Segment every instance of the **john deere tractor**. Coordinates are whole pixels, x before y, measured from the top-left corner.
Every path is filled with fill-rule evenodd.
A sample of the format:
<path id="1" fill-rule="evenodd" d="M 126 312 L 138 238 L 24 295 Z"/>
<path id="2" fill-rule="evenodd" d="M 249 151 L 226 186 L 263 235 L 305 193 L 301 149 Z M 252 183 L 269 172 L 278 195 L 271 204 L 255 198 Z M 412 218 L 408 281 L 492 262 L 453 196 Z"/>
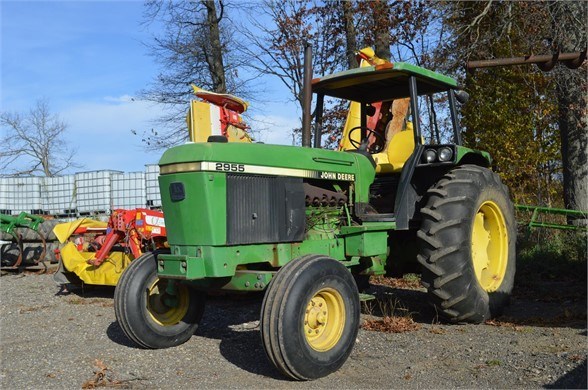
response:
<path id="1" fill-rule="evenodd" d="M 422 283 L 427 287 L 429 299 L 442 317 L 451 322 L 481 322 L 499 313 L 512 291 L 515 269 L 515 225 L 509 193 L 492 168 L 489 154 L 462 146 L 456 104 L 465 96 L 453 79 L 411 64 L 371 60 L 357 68 L 311 80 L 310 55 L 306 58 L 302 147 L 246 143 L 227 143 L 219 136 L 206 142 L 186 144 L 169 149 L 161 156 L 159 181 L 170 250 L 144 254 L 125 270 L 115 291 L 116 318 L 128 337 L 143 348 L 164 348 L 176 346 L 190 339 L 202 319 L 207 292 L 215 290 L 266 291 L 260 314 L 260 337 L 269 360 L 286 376 L 300 381 L 323 377 L 339 369 L 351 353 L 359 327 L 360 296 L 357 283 L 372 275 L 385 274 L 400 257 L 393 236 L 399 232 L 416 235 L 416 261 L 422 268 Z M 352 102 L 340 151 L 321 149 L 323 104 L 326 98 Z M 445 113 L 453 141 L 441 143 L 442 124 L 434 122 Z M 315 123 L 312 133 L 310 116 L 312 93 L 316 94 Z M 435 112 L 434 103 L 443 107 Z M 421 127 L 430 124 L 426 133 Z"/>

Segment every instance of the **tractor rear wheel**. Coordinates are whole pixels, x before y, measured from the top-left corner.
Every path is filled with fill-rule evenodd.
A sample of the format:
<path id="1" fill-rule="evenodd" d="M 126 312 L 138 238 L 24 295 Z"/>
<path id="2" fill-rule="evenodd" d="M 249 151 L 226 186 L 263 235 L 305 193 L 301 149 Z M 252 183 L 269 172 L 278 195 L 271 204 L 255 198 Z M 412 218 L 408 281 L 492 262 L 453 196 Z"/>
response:
<path id="1" fill-rule="evenodd" d="M 264 349 L 271 362 L 285 375 L 296 380 L 310 380 L 326 376 L 340 368 L 348 357 L 355 343 L 358 330 L 360 309 L 358 291 L 351 273 L 339 262 L 326 256 L 310 255 L 293 260 L 280 269 L 269 285 L 264 298 L 261 311 L 261 333 Z"/>
<path id="2" fill-rule="evenodd" d="M 115 289 L 114 301 L 115 313 L 117 320 L 127 337 L 143 348 L 161 349 L 179 345 L 189 340 L 197 328 L 202 317 L 205 303 L 205 294 L 192 289 L 185 285 L 170 279 L 159 279 L 156 271 L 157 252 L 144 254 L 133 261 L 124 271 Z M 174 296 L 167 293 L 168 283 L 176 283 Z"/>
<path id="3" fill-rule="evenodd" d="M 428 290 L 430 300 L 443 318 L 452 322 L 468 322 L 479 323 L 500 314 L 508 302 L 514 283 L 516 230 L 513 206 L 509 198 L 508 191 L 497 175 L 488 169 L 471 165 L 458 166 L 446 174 L 428 192 L 429 199 L 422 210 L 423 222 L 417 235 L 420 240 L 418 260 L 422 267 L 422 283 Z"/>

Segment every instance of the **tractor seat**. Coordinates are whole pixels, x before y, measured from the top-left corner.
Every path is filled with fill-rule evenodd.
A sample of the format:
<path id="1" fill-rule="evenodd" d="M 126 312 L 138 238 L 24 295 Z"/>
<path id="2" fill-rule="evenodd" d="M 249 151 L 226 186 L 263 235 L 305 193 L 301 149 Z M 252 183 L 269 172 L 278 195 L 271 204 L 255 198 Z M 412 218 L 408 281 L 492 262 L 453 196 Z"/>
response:
<path id="1" fill-rule="evenodd" d="M 407 129 L 394 134 L 387 147 L 384 151 L 373 155 L 372 156 L 376 164 L 376 173 L 400 173 L 403 167 L 415 148 L 414 135 L 411 122 L 407 124 Z"/>

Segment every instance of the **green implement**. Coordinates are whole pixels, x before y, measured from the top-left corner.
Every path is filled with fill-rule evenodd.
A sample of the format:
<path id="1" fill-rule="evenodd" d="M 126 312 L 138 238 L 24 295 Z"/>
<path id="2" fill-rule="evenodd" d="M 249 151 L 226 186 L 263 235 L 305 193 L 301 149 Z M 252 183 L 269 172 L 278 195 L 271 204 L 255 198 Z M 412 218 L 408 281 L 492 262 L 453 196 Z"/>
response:
<path id="1" fill-rule="evenodd" d="M 564 209 L 535 206 L 524 205 L 516 204 L 515 208 L 522 211 L 531 212 L 531 217 L 528 223 L 525 222 L 529 233 L 534 228 L 544 228 L 564 230 L 573 230 L 588 231 L 588 226 L 576 225 L 565 223 L 549 222 L 539 221 L 539 218 L 543 215 L 561 215 L 566 217 L 566 219 L 573 218 L 586 219 L 588 216 L 588 211 L 583 211 Z"/>
<path id="2" fill-rule="evenodd" d="M 21 212 L 17 217 L 3 214 L 0 214 L 0 231 L 11 235 L 16 243 L 19 251 L 16 261 L 12 264 L 8 266 L 2 265 L 2 269 L 19 269 L 22 263 L 24 250 L 23 245 L 23 240 L 22 236 L 17 229 L 21 228 L 30 229 L 36 232 L 42 243 L 43 250 L 36 262 L 44 265 L 43 261 L 46 253 L 46 241 L 44 235 L 39 231 L 39 227 L 45 220 L 41 217 L 23 212 Z M 41 271 L 44 272 L 46 268 Z"/>
<path id="3" fill-rule="evenodd" d="M 33 230 L 38 231 L 38 226 L 45 221 L 42 217 L 22 212 L 16 217 L 10 215 L 0 214 L 0 231 L 5 232 L 14 236 L 15 234 L 15 228 L 22 227 L 28 228 Z"/>

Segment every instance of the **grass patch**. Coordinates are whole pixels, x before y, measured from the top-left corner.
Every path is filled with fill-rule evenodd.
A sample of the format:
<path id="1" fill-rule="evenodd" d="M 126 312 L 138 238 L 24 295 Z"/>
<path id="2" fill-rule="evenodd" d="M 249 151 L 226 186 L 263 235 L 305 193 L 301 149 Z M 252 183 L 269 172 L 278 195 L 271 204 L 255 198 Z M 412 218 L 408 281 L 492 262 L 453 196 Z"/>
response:
<path id="1" fill-rule="evenodd" d="M 387 333 L 402 333 L 420 330 L 421 325 L 415 322 L 412 317 L 412 313 L 398 300 L 386 295 L 382 298 L 379 298 L 374 301 L 369 301 L 364 304 L 365 311 L 369 317 L 362 323 L 362 328 L 369 331 L 375 331 Z M 379 313 L 382 316 L 377 316 L 373 313 Z"/>
<path id="2" fill-rule="evenodd" d="M 536 229 L 536 232 L 528 238 L 519 238 L 518 246 L 519 250 L 517 258 L 519 270 L 523 272 L 530 271 L 535 275 L 539 274 L 543 278 L 551 279 L 562 278 L 571 278 L 573 279 L 582 278 L 586 281 L 586 270 L 588 247 L 588 238 L 586 232 L 562 231 L 542 229 Z"/>
<path id="3" fill-rule="evenodd" d="M 362 327 L 367 330 L 371 331 L 375 331 L 387 333 L 403 333 L 407 332 L 416 331 L 421 328 L 420 324 L 414 322 L 413 318 L 407 317 L 396 317 L 386 316 L 380 319 L 370 319 L 365 321 Z"/>
<path id="4" fill-rule="evenodd" d="M 422 288 L 420 274 L 409 273 L 400 278 L 396 278 L 381 276 L 382 275 L 373 276 L 369 279 L 371 284 L 387 286 L 387 287 L 403 289 L 418 289 Z"/>
<path id="5" fill-rule="evenodd" d="M 554 301 L 569 300 L 574 301 L 586 298 L 587 266 L 587 235 L 583 232 L 549 230 L 544 229 L 538 229 L 528 238 L 520 238 L 518 243 L 517 272 L 515 286 L 515 294 L 525 296 L 544 301 Z"/>

